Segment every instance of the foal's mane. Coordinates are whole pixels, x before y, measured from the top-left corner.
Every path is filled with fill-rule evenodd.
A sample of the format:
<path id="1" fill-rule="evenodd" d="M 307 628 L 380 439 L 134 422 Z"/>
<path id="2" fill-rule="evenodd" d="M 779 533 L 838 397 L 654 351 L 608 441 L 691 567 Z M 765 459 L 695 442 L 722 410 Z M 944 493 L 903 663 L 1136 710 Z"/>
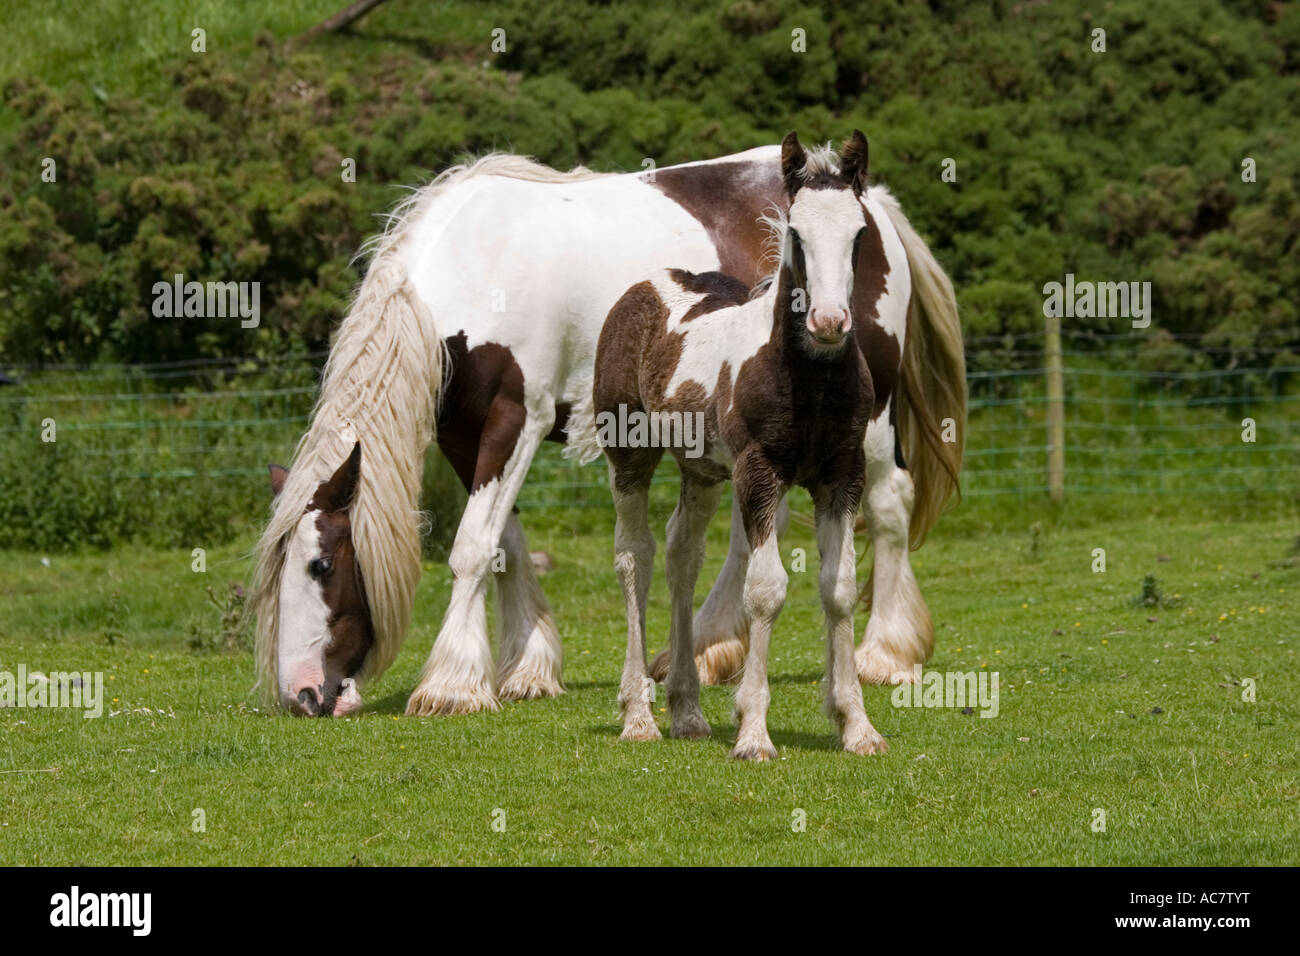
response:
<path id="1" fill-rule="evenodd" d="M 362 446 L 361 480 L 349 512 L 353 542 L 370 609 L 375 638 L 362 676 L 376 676 L 390 665 L 406 635 L 420 570 L 420 493 L 425 451 L 434 436 L 438 394 L 451 368 L 433 317 L 413 286 L 404 266 L 403 242 L 441 196 L 467 180 L 489 175 L 539 183 L 573 182 L 607 176 L 579 167 L 564 174 L 520 155 L 492 153 L 449 168 L 397 204 L 387 215 L 384 229 L 364 244 L 358 256 L 371 259 L 349 311 L 335 333 L 309 428 L 298 443 L 286 482 L 272 503 L 270 519 L 256 547 L 253 593 L 249 608 L 256 616 L 258 682 L 270 699 L 279 700 L 276 685 L 279 595 L 287 544 L 318 484 L 328 479 L 358 440 Z"/>
<path id="2" fill-rule="evenodd" d="M 788 225 L 788 213 L 775 206 L 770 206 L 758 220 L 768 233 L 762 244 L 761 262 L 770 269 L 752 286 L 750 300 L 761 298 L 767 294 L 779 276 Z M 831 143 L 806 149 L 806 161 L 799 173 L 800 178 L 806 182 L 824 176 L 840 176 L 839 156 Z M 870 187 L 875 189 L 884 187 Z"/>

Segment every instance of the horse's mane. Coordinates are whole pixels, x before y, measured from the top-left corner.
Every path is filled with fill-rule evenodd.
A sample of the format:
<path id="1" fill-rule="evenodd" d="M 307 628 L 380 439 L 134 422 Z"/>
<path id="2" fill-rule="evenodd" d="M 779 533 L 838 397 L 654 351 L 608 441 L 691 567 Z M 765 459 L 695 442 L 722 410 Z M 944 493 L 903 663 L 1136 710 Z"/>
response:
<path id="1" fill-rule="evenodd" d="M 350 510 L 353 543 L 364 579 L 376 639 L 361 676 L 376 676 L 391 664 L 407 632 L 420 570 L 420 494 L 425 450 L 434 436 L 438 392 L 450 370 L 444 346 L 432 316 L 411 283 L 400 251 L 413 223 L 429 213 L 436 200 L 458 184 L 484 175 L 542 183 L 572 182 L 604 176 L 581 167 L 564 174 L 523 156 L 494 153 L 449 168 L 396 205 L 387 216 L 383 231 L 363 245 L 360 255 L 371 261 L 346 317 L 336 331 L 309 427 L 296 447 L 288 478 L 272 505 L 270 519 L 255 549 L 254 585 L 249 608 L 256 616 L 258 682 L 271 699 L 279 700 L 276 686 L 279 589 L 287 544 L 319 482 L 326 481 L 359 440 L 362 445 L 361 481 Z"/>

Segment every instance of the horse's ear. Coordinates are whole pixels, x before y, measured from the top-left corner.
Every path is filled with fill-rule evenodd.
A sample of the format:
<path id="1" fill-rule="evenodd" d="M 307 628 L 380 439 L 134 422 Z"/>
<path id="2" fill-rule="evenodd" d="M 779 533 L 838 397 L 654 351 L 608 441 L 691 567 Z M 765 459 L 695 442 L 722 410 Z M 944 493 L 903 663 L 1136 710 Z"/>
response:
<path id="1" fill-rule="evenodd" d="M 866 187 L 868 168 L 868 143 L 864 134 L 856 128 L 841 149 L 841 176 L 852 188 L 859 197 Z"/>
<path id="2" fill-rule="evenodd" d="M 805 151 L 800 143 L 796 132 L 792 131 L 785 136 L 782 142 L 781 160 L 782 164 L 782 175 L 788 197 L 792 199 L 803 183 L 803 172 L 807 159 Z"/>
<path id="3" fill-rule="evenodd" d="M 361 445 L 359 440 L 354 446 L 349 456 L 317 493 L 317 498 L 326 512 L 338 512 L 346 510 L 352 501 L 359 483 L 361 460 Z"/>
<path id="4" fill-rule="evenodd" d="M 278 496 L 282 490 L 289 476 L 289 471 L 282 466 L 274 464 L 269 465 L 270 479 L 270 483 L 273 496 Z"/>

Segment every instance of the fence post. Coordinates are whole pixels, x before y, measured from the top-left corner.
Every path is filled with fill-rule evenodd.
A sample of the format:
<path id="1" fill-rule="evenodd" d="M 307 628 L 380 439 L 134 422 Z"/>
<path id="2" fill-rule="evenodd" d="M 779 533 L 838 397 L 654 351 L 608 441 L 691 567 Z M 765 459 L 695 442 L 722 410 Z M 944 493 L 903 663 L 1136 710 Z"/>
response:
<path id="1" fill-rule="evenodd" d="M 1059 316 L 1046 316 L 1045 321 L 1045 356 L 1048 442 L 1048 481 L 1051 500 L 1058 502 L 1063 501 L 1065 476 L 1065 441 L 1063 376 L 1061 346 L 1061 325 Z"/>

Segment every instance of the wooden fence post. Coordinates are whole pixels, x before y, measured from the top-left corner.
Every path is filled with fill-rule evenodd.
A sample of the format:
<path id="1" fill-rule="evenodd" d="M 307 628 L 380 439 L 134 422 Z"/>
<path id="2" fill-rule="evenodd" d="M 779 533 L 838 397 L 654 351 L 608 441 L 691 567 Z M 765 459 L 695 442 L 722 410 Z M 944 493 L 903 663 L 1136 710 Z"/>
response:
<path id="1" fill-rule="evenodd" d="M 1063 502 L 1065 482 L 1065 448 L 1064 395 L 1061 344 L 1061 322 L 1059 316 L 1046 316 L 1045 321 L 1045 357 L 1048 443 L 1048 482 L 1051 499 L 1056 502 Z"/>

